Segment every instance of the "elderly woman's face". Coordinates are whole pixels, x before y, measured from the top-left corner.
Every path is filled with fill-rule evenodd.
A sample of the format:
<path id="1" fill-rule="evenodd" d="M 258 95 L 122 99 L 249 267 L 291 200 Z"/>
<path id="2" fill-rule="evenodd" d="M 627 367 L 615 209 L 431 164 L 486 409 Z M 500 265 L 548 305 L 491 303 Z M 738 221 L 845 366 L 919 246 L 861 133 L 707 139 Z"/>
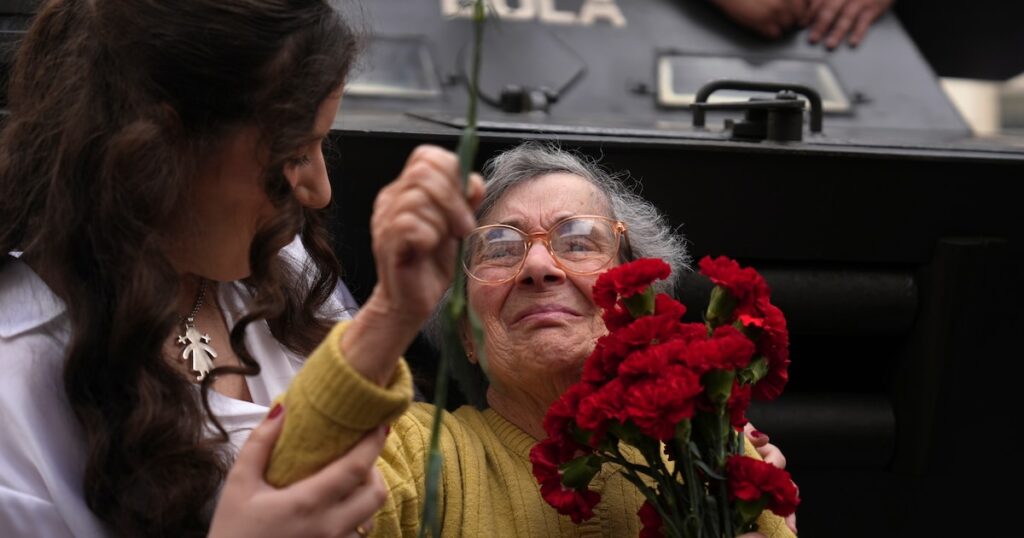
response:
<path id="1" fill-rule="evenodd" d="M 558 390 L 577 379 L 584 359 L 592 351 L 595 340 L 605 332 L 599 309 L 593 302 L 591 290 L 598 275 L 583 276 L 567 273 L 554 260 L 541 241 L 535 241 L 527 253 L 522 272 L 512 281 L 495 285 L 469 280 L 468 293 L 470 305 L 483 323 L 486 337 L 487 373 L 493 387 L 510 386 L 528 390 Z M 543 232 L 562 219 L 576 215 L 610 215 L 607 198 L 591 184 L 577 175 L 558 173 L 545 175 L 510 189 L 480 224 L 508 224 L 528 233 Z"/>
<path id="2" fill-rule="evenodd" d="M 179 214 L 184 221 L 174 227 L 180 231 L 170 239 L 169 255 L 178 270 L 219 281 L 236 280 L 250 275 L 250 251 L 255 235 L 276 212 L 267 195 L 264 185 L 266 149 L 261 147 L 259 130 L 252 125 L 237 130 L 223 142 L 221 148 L 200 165 L 185 208 Z M 329 131 L 339 107 L 342 93 L 340 87 L 319 106 L 311 135 L 315 138 L 284 165 L 283 173 L 291 185 L 296 199 L 305 206 L 318 208 L 326 206 L 330 199 L 331 189 L 321 148 L 322 141 Z"/>

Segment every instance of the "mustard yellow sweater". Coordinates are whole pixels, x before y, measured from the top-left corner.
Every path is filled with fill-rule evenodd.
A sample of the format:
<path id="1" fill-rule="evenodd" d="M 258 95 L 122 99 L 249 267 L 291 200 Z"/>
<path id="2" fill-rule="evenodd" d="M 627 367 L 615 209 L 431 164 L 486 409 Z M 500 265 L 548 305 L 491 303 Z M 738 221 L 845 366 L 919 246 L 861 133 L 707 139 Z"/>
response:
<path id="1" fill-rule="evenodd" d="M 273 486 L 284 486 L 314 473 L 354 445 L 366 432 L 388 422 L 392 428 L 377 465 L 390 489 L 389 499 L 376 516 L 373 535 L 386 537 L 415 536 L 424 500 L 425 459 L 429 448 L 433 406 L 424 403 L 410 404 L 412 395 L 411 377 L 405 363 L 401 360 L 387 389 L 370 382 L 351 369 L 339 350 L 339 341 L 345 324 L 339 324 L 308 360 L 282 399 L 286 411 L 284 429 L 275 447 L 266 477 Z M 532 473 L 529 451 L 537 441 L 490 409 L 483 411 L 467 406 L 445 415 L 441 445 L 444 461 L 439 499 L 443 537 L 569 537 L 600 536 L 620 538 L 639 535 L 640 525 L 636 512 L 644 500 L 635 487 L 606 465 L 590 486 L 602 495 L 593 518 L 578 526 L 545 503 Z M 792 537 L 781 518 L 766 512 L 759 519 L 761 532 L 770 537 Z"/>

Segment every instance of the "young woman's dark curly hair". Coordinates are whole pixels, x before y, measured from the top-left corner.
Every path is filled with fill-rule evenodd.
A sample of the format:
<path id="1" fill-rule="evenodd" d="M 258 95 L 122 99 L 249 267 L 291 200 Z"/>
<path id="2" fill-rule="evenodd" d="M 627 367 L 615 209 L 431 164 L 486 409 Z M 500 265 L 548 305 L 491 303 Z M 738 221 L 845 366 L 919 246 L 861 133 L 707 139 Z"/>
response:
<path id="1" fill-rule="evenodd" d="M 212 503 L 230 465 L 224 429 L 216 436 L 203 435 L 209 411 L 205 396 L 216 373 L 258 373 L 259 368 L 242 343 L 245 324 L 265 318 L 276 338 L 294 351 L 306 354 L 324 337 L 329 323 L 317 316 L 339 278 L 339 266 L 328 244 L 322 214 L 298 205 L 281 170 L 297 148 L 309 143 L 317 107 L 342 83 L 356 55 L 359 39 L 326 0 L 54 0 L 44 2 L 19 49 L 9 81 L 9 110 L 0 139 L 0 253 L 17 250 L 65 303 L 71 331 L 64 373 L 64 391 L 88 442 L 83 491 L 89 507 L 119 535 L 182 536 L 206 534 Z M 264 186 L 279 215 L 258 233 L 251 250 L 251 276 L 246 281 L 256 299 L 255 308 L 231 330 L 231 345 L 244 367 L 220 367 L 204 380 L 199 400 L 192 385 L 162 354 L 162 347 L 178 324 L 177 299 L 183 281 L 161 248 L 199 163 L 227 133 L 241 125 L 258 125 L 270 157 Z M 300 274 L 277 257 L 278 249 L 299 233 L 314 265 L 313 274 Z"/>

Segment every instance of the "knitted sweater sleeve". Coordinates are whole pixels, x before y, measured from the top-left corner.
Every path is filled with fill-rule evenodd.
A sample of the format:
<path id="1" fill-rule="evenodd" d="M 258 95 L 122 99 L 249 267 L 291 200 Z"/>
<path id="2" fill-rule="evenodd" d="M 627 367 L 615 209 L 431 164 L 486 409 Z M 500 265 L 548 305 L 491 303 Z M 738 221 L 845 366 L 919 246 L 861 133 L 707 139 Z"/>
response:
<path id="1" fill-rule="evenodd" d="M 284 428 L 274 448 L 266 474 L 267 482 L 276 487 L 283 487 L 313 474 L 346 452 L 369 431 L 381 425 L 393 423 L 409 406 L 412 396 L 411 376 L 404 360 L 400 360 L 388 387 L 382 387 L 366 379 L 353 370 L 341 354 L 340 341 L 348 322 L 342 322 L 337 325 L 308 359 L 287 390 L 278 400 L 285 408 Z"/>

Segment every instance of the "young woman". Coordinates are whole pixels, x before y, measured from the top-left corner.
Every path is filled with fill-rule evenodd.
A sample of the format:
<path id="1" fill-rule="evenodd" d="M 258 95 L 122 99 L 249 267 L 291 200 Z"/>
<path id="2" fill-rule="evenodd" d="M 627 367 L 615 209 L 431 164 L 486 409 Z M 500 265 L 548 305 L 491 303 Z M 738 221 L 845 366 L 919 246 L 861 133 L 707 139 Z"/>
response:
<path id="1" fill-rule="evenodd" d="M 0 536 L 191 536 L 212 534 L 267 536 L 363 535 L 386 492 L 372 465 L 384 441 L 384 432 L 371 432 L 354 451 L 304 482 L 280 491 L 265 485 L 261 475 L 284 414 L 272 413 L 260 433 L 237 455 L 249 432 L 264 420 L 270 405 L 334 322 L 347 316 L 338 265 L 326 238 L 321 211 L 331 195 L 321 147 L 337 112 L 344 81 L 359 46 L 355 33 L 326 0 L 50 0 L 43 3 L 20 47 L 10 80 L 9 107 L 0 138 L 0 477 Z"/>

